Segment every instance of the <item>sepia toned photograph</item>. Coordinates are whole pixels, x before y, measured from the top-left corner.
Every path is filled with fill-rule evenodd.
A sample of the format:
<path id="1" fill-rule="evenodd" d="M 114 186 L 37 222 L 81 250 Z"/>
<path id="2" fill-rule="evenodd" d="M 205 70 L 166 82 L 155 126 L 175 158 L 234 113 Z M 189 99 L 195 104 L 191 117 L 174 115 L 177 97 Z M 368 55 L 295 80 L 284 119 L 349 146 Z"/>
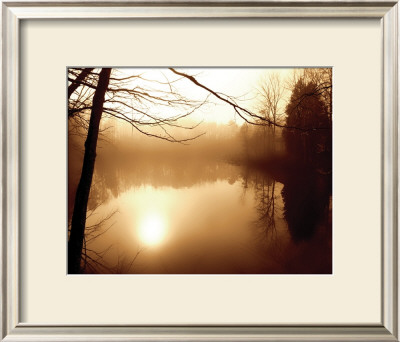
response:
<path id="1" fill-rule="evenodd" d="M 332 68 L 180 68 L 90 68 L 72 67 L 67 69 L 68 157 L 68 229 L 67 234 L 68 274 L 332 274 Z"/>

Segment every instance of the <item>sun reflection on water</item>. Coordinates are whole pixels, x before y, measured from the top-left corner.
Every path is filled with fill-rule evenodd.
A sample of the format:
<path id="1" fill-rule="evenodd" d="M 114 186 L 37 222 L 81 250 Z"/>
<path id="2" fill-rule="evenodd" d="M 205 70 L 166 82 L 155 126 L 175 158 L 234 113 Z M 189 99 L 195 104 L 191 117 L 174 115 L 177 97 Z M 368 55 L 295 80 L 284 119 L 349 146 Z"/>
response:
<path id="1" fill-rule="evenodd" d="M 140 239 L 144 244 L 149 245 L 156 245 L 160 243 L 164 239 L 166 231 L 166 223 L 164 218 L 158 213 L 154 212 L 150 212 L 145 215 L 142 219 L 139 224 L 139 235 Z"/>

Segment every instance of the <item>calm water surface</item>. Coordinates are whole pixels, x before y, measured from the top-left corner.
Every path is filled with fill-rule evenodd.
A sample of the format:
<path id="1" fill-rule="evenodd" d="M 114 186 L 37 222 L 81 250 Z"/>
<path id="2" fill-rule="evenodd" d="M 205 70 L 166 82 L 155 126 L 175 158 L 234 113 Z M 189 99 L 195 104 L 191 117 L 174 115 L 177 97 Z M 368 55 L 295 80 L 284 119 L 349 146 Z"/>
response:
<path id="1" fill-rule="evenodd" d="M 116 171 L 114 175 L 96 174 L 91 195 L 91 209 L 88 214 L 87 227 L 87 263 L 93 267 L 86 267 L 86 272 L 120 273 L 181 274 L 220 274 L 331 273 L 332 264 L 331 195 L 329 177 L 298 172 L 276 177 L 265 172 L 261 173 L 224 163 L 182 163 L 166 165 L 146 163 L 136 164 L 135 168 Z"/>

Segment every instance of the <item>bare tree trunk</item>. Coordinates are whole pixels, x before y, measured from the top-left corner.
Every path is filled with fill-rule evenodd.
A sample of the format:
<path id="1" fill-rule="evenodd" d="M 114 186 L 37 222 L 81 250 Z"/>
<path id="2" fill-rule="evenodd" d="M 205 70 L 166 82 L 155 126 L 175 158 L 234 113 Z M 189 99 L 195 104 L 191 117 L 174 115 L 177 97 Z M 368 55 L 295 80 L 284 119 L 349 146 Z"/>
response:
<path id="1" fill-rule="evenodd" d="M 103 68 L 100 73 L 97 88 L 94 95 L 88 133 L 85 145 L 85 152 L 81 176 L 76 193 L 72 218 L 70 234 L 68 245 L 68 274 L 80 273 L 80 263 L 84 237 L 86 221 L 86 216 L 88 200 L 92 181 L 96 155 L 96 151 L 100 122 L 103 110 L 105 94 L 108 87 L 111 70 L 110 68 Z"/>

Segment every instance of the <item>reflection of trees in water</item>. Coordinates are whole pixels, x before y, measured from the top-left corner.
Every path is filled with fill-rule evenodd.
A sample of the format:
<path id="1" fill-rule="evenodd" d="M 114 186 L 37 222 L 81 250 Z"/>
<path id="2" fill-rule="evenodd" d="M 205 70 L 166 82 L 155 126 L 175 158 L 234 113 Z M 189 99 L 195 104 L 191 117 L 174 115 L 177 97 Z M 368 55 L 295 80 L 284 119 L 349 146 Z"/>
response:
<path id="1" fill-rule="evenodd" d="M 330 201 L 332 191 L 331 184 L 331 175 L 324 175 L 305 167 L 292 165 L 294 170 L 285 167 L 267 170 L 244 170 L 242 174 L 243 192 L 251 190 L 254 194 L 255 208 L 257 215 L 254 225 L 259 233 L 258 237 L 262 240 L 262 248 L 264 255 L 264 273 L 292 273 L 319 274 L 332 273 L 332 241 Z"/>
<path id="2" fill-rule="evenodd" d="M 275 181 L 270 178 L 263 177 L 259 180 L 256 179 L 254 186 L 256 206 L 256 210 L 258 214 L 258 218 L 256 224 L 259 227 L 261 227 L 266 236 L 272 239 L 276 238 L 276 225 L 275 216 L 276 212 L 275 207 L 275 197 L 276 199 L 275 190 Z"/>
<path id="3" fill-rule="evenodd" d="M 318 226 L 328 214 L 329 206 L 329 200 L 331 193 L 331 178 L 321 175 L 316 172 L 309 169 L 299 170 L 292 172 L 287 175 L 282 192 L 282 196 L 284 203 L 284 215 L 287 222 L 290 233 L 294 241 L 299 241 L 310 238 L 313 236 Z"/>
<path id="4" fill-rule="evenodd" d="M 250 228 L 256 233 L 255 237 L 257 240 L 256 246 L 259 246 L 259 252 L 263 257 L 263 273 L 281 273 L 284 266 L 283 260 L 285 251 L 284 248 L 285 243 L 284 238 L 286 230 L 286 225 L 282 217 L 283 203 L 280 196 L 280 190 L 282 185 L 274 179 L 271 175 L 266 172 L 249 168 L 243 168 L 242 173 L 242 178 L 243 194 L 249 190 L 254 200 L 255 217 Z"/>
<path id="5" fill-rule="evenodd" d="M 119 166 L 115 164 L 111 165 L 105 163 L 95 170 L 95 180 L 91 190 L 91 201 L 89 205 L 96 205 L 96 203 L 108 201 L 112 196 L 117 197 L 128 189 L 150 184 L 155 188 L 162 187 L 171 187 L 176 189 L 183 188 L 188 188 L 199 184 L 212 183 L 217 181 L 226 180 L 231 184 L 235 183 L 239 179 L 238 167 L 224 162 L 198 160 L 194 158 L 187 158 L 183 160 L 164 160 L 160 159 L 156 161 L 149 159 L 136 160 L 130 168 L 127 161 Z"/>
<path id="6" fill-rule="evenodd" d="M 242 182 L 243 192 L 244 194 L 250 185 L 254 189 L 255 208 L 259 217 L 255 223 L 269 238 L 273 238 L 276 234 L 276 223 L 278 206 L 281 206 L 283 210 L 283 217 L 287 223 L 289 232 L 294 242 L 311 238 L 320 224 L 331 225 L 327 220 L 329 213 L 329 202 L 332 191 L 331 186 L 331 175 L 322 175 L 312 169 L 304 168 L 299 166 L 293 169 L 280 169 L 278 180 L 283 184 L 283 188 L 280 193 L 282 197 L 282 202 L 277 203 L 277 198 L 279 195 L 276 184 L 276 179 L 266 171 L 250 171 L 247 167 L 242 174 Z"/>

